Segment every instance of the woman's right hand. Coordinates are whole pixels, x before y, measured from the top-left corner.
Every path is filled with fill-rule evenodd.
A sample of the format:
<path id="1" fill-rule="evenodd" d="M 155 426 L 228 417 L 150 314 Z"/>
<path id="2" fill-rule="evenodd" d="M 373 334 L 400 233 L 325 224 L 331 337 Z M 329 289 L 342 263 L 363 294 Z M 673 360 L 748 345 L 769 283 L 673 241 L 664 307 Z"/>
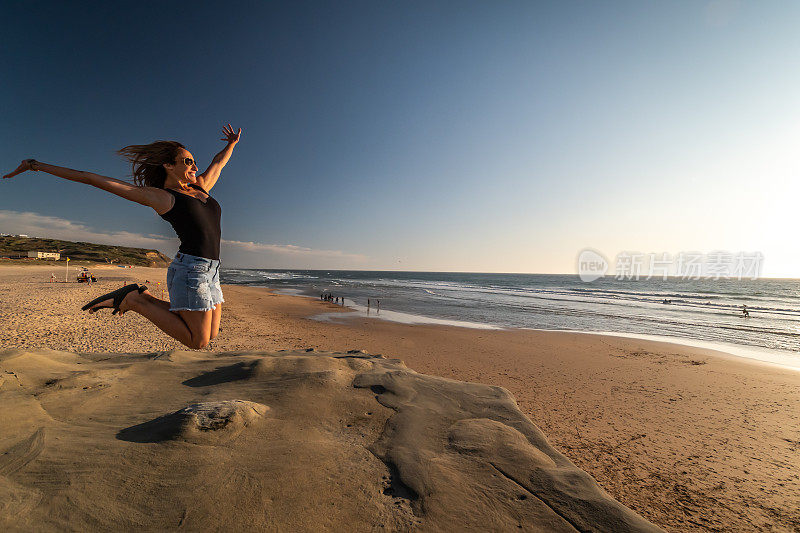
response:
<path id="1" fill-rule="evenodd" d="M 3 179 L 10 178 L 16 175 L 24 172 L 30 170 L 34 170 L 33 165 L 35 163 L 35 159 L 27 159 L 22 161 L 20 165 L 12 172 L 3 176 Z"/>

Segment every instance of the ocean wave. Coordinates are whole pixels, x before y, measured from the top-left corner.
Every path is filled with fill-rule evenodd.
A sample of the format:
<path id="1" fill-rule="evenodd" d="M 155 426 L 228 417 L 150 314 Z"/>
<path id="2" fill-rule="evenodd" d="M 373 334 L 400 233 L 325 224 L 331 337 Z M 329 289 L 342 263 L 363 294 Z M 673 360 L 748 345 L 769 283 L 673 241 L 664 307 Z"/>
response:
<path id="1" fill-rule="evenodd" d="M 290 272 L 278 272 L 258 270 L 221 269 L 220 275 L 224 283 L 235 284 L 245 284 L 257 281 L 261 282 L 272 280 L 307 280 L 318 279 L 317 276 L 302 273 Z"/>
<path id="2" fill-rule="evenodd" d="M 426 273 L 374 273 L 351 271 L 287 271 L 223 269 L 223 282 L 299 288 L 309 294 L 329 287 L 350 299 L 380 298 L 387 309 L 435 317 L 496 324 L 512 327 L 527 327 L 547 329 L 578 329 L 653 334 L 668 333 L 690 337 L 785 349 L 800 349 L 800 282 L 793 280 L 780 281 L 770 280 L 740 283 L 704 281 L 683 282 L 658 280 L 631 282 L 605 281 L 601 284 L 586 285 L 573 276 L 444 274 Z M 746 319 L 741 317 L 742 304 L 746 305 L 752 317 Z"/>

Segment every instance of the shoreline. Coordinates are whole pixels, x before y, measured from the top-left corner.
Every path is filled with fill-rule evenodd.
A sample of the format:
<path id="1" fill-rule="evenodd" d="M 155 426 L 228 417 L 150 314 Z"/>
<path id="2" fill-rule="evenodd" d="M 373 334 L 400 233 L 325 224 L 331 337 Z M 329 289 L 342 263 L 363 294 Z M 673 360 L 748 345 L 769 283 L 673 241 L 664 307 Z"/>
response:
<path id="1" fill-rule="evenodd" d="M 367 306 L 346 303 L 341 307 L 352 310 L 351 314 L 333 313 L 321 313 L 308 318 L 325 322 L 338 322 L 360 318 L 375 319 L 410 325 L 437 325 L 470 328 L 480 330 L 520 330 L 546 332 L 559 332 L 628 338 L 674 344 L 686 347 L 699 348 L 719 352 L 721 357 L 730 357 L 747 360 L 755 363 L 769 365 L 800 373 L 800 356 L 792 352 L 751 345 L 729 343 L 663 335 L 655 335 L 623 332 L 509 327 L 493 324 L 435 318 L 417 314 L 385 310 L 381 313 L 367 314 Z M 295 296 L 317 300 L 314 296 L 305 295 L 296 289 L 276 289 L 265 286 L 247 285 L 251 287 L 266 289 L 282 295 Z M 237 285 L 225 285 L 231 287 Z"/>
<path id="2" fill-rule="evenodd" d="M 647 340 L 676 344 L 687 347 L 705 349 L 720 353 L 720 357 L 728 357 L 747 361 L 753 364 L 760 364 L 791 371 L 800 372 L 800 356 L 792 352 L 772 349 L 749 345 L 727 343 L 716 341 L 709 341 L 677 337 L 617 332 L 597 332 L 585 331 L 580 333 Z"/>
<path id="3" fill-rule="evenodd" d="M 800 440 L 800 374 L 711 350 L 666 342 L 565 331 L 486 330 L 440 325 L 409 325 L 357 316 L 337 324 L 310 319 L 319 313 L 347 314 L 351 311 L 310 297 L 300 298 L 279 294 L 268 288 L 226 285 L 223 319 L 220 335 L 207 349 L 195 352 L 202 358 L 259 351 L 308 350 L 343 352 L 358 350 L 403 360 L 409 368 L 424 374 L 503 387 L 513 395 L 520 410 L 544 432 L 548 441 L 619 501 L 668 531 L 747 531 L 758 529 L 790 531 L 800 527 L 800 478 L 796 469 Z M 152 289 L 164 286 L 166 270 L 153 268 L 113 269 L 116 275 L 91 286 L 75 283 L 48 284 L 49 268 L 0 268 L 0 320 L 9 327 L 0 332 L 0 348 L 45 348 L 83 352 L 141 354 L 185 349 L 135 313 L 112 317 L 108 313 L 83 314 L 78 310 L 84 302 L 125 282 L 150 280 Z"/>

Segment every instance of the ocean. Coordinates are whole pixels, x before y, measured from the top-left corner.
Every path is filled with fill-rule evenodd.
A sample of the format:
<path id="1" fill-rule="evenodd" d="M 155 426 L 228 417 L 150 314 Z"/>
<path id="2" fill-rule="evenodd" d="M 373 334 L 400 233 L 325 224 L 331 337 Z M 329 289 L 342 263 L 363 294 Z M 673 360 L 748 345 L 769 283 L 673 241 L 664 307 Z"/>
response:
<path id="1" fill-rule="evenodd" d="M 479 327 L 522 328 L 612 333 L 666 337 L 754 347 L 785 352 L 800 352 L 800 279 L 763 279 L 751 280 L 717 279 L 620 280 L 606 276 L 592 282 L 583 282 L 575 275 L 561 275 L 371 271 L 235 269 L 221 269 L 221 283 L 261 286 L 318 298 L 323 291 L 345 299 L 346 305 L 360 311 L 367 310 L 367 298 L 371 300 L 370 312 L 375 313 L 378 298 L 383 318 L 401 318 L 416 322 L 452 322 Z M 743 316 L 742 305 L 747 307 L 749 318 Z"/>

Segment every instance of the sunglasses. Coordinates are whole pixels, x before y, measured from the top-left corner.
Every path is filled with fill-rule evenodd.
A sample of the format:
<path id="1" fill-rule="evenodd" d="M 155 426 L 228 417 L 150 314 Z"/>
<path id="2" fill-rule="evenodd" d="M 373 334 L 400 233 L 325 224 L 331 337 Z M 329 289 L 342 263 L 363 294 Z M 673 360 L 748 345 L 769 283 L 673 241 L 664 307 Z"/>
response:
<path id="1" fill-rule="evenodd" d="M 184 157 L 183 161 L 186 165 L 190 167 L 194 165 L 195 163 L 195 161 L 191 158 L 187 158 L 189 157 L 185 158 Z"/>

